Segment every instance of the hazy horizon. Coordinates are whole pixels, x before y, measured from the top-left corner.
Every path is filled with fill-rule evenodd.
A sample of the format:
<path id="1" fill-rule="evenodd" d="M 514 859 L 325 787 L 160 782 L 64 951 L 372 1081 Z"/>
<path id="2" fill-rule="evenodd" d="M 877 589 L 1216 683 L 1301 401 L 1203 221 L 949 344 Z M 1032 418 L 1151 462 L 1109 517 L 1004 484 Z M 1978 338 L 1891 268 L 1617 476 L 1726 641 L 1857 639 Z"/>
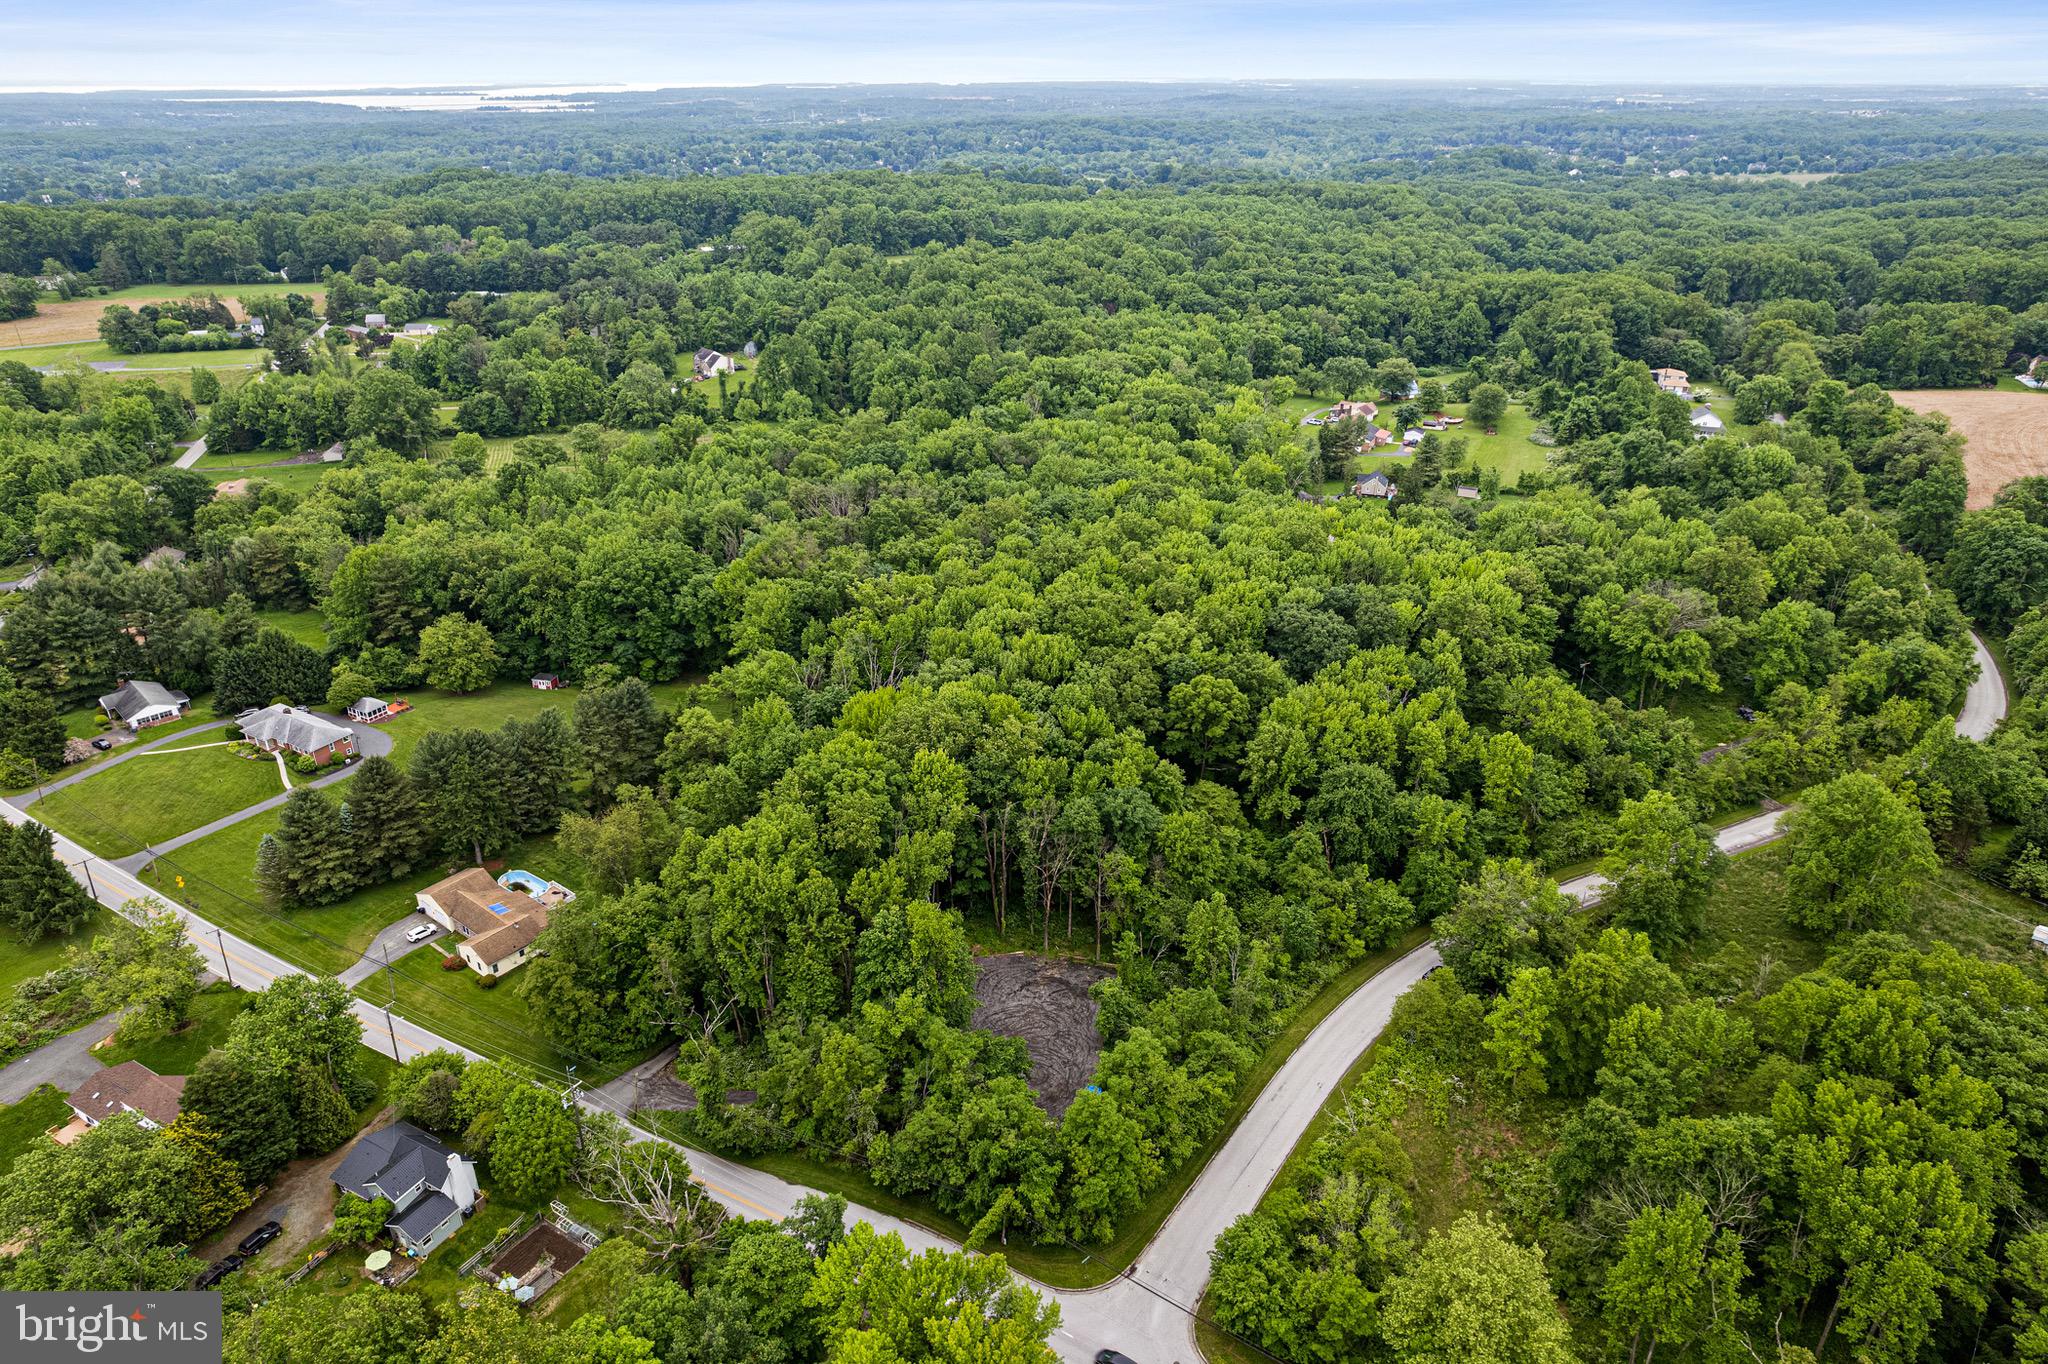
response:
<path id="1" fill-rule="evenodd" d="M 1202 0 L 992 0 L 976 4 L 906 0 L 761 0 L 746 6 L 684 6 L 645 0 L 592 0 L 570 7 L 527 0 L 437 0 L 405 12 L 362 0 L 335 0 L 287 9 L 250 0 L 215 0 L 174 17 L 141 0 L 81 0 L 68 14 L 63 46 L 51 45 L 47 18 L 0 15 L 0 50 L 19 54 L 19 66 L 0 58 L 0 90 L 12 94 L 208 90 L 307 92 L 540 86 L 555 90 L 733 88 L 803 84 L 859 85 L 1359 79 L 1540 84 L 2030 86 L 2048 81 L 2048 32 L 2006 6 L 1963 0 L 1935 16 L 1902 1 L 1736 0 L 1708 11 L 1591 0 L 1535 8 L 1505 0 L 1384 0 L 1372 5 L 1304 0 L 1257 6 Z"/>

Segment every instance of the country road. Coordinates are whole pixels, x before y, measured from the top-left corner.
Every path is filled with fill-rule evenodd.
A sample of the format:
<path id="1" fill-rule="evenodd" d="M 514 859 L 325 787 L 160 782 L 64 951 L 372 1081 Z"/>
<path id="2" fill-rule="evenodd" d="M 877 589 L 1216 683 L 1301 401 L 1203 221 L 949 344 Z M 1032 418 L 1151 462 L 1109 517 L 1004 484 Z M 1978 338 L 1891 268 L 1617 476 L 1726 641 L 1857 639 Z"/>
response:
<path id="1" fill-rule="evenodd" d="M 1367 980 L 1328 1015 L 1288 1058 L 1125 1276 L 1092 1290 L 1063 1290 L 1033 1285 L 1059 1304 L 1063 1320 L 1050 1342 L 1064 1361 L 1090 1364 L 1101 1349 L 1118 1349 L 1143 1364 L 1197 1364 L 1203 1357 L 1194 1340 L 1193 1317 L 1209 1278 L 1211 1247 L 1237 1218 L 1253 1210 L 1337 1084 L 1385 1027 L 1399 997 L 1441 963 L 1433 944 L 1424 944 Z M 755 1218 L 783 1218 L 810 1189 L 693 1148 L 688 1156 L 699 1183 L 732 1213 Z M 210 969 L 243 988 L 258 989 L 299 968 L 216 927 L 174 904 Z M 401 1061 L 435 1048 L 477 1054 L 359 998 L 353 1009 L 364 1025 L 364 1043 Z M 117 909 L 131 897 L 165 898 L 126 872 L 53 832 L 56 854 L 101 903 Z M 1956 733 L 1975 740 L 1990 736 L 2007 711 L 2003 680 L 1982 641 L 1973 635 L 1980 670 L 1956 722 Z M 1718 829 L 1717 842 L 1726 853 L 1740 853 L 1777 839 L 1785 811 L 1776 809 Z M 900 1235 L 913 1250 L 958 1248 L 929 1229 L 853 1204 L 847 1217 Z M 1584 904 L 1598 899 L 1608 882 L 1596 873 L 1561 881 L 1560 889 Z M 585 1093 L 584 1107 L 628 1118 L 602 1096 Z M 31 818 L 11 803 L 0 802 L 0 816 L 17 825 Z M 633 1127 L 635 1134 L 650 1140 L 667 1140 Z"/>
<path id="2" fill-rule="evenodd" d="M 1956 732 L 1962 737 L 1978 741 L 1987 740 L 2007 714 L 2007 699 L 2005 685 L 1997 664 L 1981 636 L 1972 630 L 1973 654 L 1979 670 L 1977 678 L 1969 686 L 1962 709 L 1956 721 Z"/>

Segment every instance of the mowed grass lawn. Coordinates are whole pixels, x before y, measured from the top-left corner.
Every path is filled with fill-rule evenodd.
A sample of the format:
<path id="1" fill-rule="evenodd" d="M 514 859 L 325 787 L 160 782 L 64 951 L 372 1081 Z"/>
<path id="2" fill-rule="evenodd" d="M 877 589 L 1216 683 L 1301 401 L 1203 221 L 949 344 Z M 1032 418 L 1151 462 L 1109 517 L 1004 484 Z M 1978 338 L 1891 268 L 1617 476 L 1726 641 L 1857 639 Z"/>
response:
<path id="1" fill-rule="evenodd" d="M 6 1175 L 20 1156 L 37 1142 L 45 1140 L 43 1133 L 72 1116 L 65 1095 L 53 1087 L 44 1084 L 13 1105 L 0 1108 L 0 1176 Z"/>
<path id="2" fill-rule="evenodd" d="M 172 1034 L 133 1045 L 112 1045 L 100 1052 L 101 1061 L 109 1067 L 130 1060 L 138 1061 L 160 1075 L 189 1075 L 207 1053 L 225 1042 L 232 1022 L 256 1000 L 253 994 L 220 981 L 199 992 L 194 998 L 185 1025 Z"/>
<path id="3" fill-rule="evenodd" d="M 103 856 L 122 857 L 283 792 L 275 760 L 238 758 L 225 746 L 191 747 L 175 744 L 163 749 L 140 754 L 63 789 L 51 792 L 29 807 L 33 817 Z M 193 744 L 220 744 L 215 732 L 194 737 Z"/>
<path id="4" fill-rule="evenodd" d="M 544 1078 L 562 1078 L 575 1063 L 578 1081 L 601 1084 L 640 1058 L 597 1064 L 590 1058 L 560 1052 L 543 1037 L 519 988 L 523 966 L 503 977 L 494 988 L 483 989 L 480 977 L 468 969 L 446 970 L 441 965 L 444 953 L 453 951 L 457 939 L 450 936 L 393 962 L 388 973 L 381 970 L 356 989 L 358 996 L 379 1007 L 390 1005 L 398 1015 L 483 1055 L 523 1064 Z"/>
<path id="5" fill-rule="evenodd" d="M 325 650 L 327 641 L 323 615 L 318 611 L 309 609 L 300 611 L 270 610 L 255 612 L 256 618 L 262 626 L 278 629 L 292 638 L 317 650 Z"/>
<path id="6" fill-rule="evenodd" d="M 210 469 L 199 470 L 217 484 L 238 480 L 267 483 L 277 488 L 297 494 L 309 493 L 318 487 L 325 474 L 343 467 L 339 464 L 304 464 L 300 465 L 287 465 L 256 470 Z"/>
<path id="7" fill-rule="evenodd" d="M 249 368 L 268 363 L 268 353 L 260 348 L 251 348 L 177 352 L 120 353 L 100 341 L 79 341 L 67 343 L 0 348 L 0 360 L 16 361 L 31 366 L 61 365 L 69 363 L 124 362 L 131 371 L 184 371 L 193 368 Z"/>
<path id="8" fill-rule="evenodd" d="M 548 709 L 560 708 L 566 718 L 571 717 L 580 688 L 566 685 L 550 691 L 535 689 L 527 682 L 499 682 L 475 693 L 457 694 L 423 687 L 401 693 L 414 707 L 380 727 L 394 739 L 393 761 L 404 763 L 421 737 L 431 732 L 468 728 L 495 729 L 511 718 L 529 719 Z M 671 709 L 687 704 L 698 683 L 691 679 L 651 685 L 656 704 Z"/>

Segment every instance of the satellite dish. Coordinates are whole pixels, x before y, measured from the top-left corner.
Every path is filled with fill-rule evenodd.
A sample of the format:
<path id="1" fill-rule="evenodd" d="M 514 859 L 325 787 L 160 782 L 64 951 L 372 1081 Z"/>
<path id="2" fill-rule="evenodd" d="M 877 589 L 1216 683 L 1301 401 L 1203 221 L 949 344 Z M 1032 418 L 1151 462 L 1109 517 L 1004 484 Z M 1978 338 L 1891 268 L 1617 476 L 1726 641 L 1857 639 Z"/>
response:
<path id="1" fill-rule="evenodd" d="M 364 1262 L 364 1269 L 373 1272 L 379 1271 L 389 1266 L 393 1258 L 391 1252 L 387 1250 L 378 1250 L 371 1253 Z"/>

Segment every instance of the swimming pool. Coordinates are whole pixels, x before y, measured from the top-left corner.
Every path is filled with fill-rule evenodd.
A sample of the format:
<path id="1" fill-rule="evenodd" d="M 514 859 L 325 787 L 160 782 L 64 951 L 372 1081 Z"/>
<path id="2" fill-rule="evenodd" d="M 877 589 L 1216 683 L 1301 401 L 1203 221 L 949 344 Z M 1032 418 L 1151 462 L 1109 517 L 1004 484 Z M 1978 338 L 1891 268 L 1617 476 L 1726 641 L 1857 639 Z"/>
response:
<path id="1" fill-rule="evenodd" d="M 546 879 L 524 870 L 515 869 L 504 872 L 498 879 L 498 883 L 502 888 L 521 891 L 537 899 L 548 891 L 550 884 Z"/>

